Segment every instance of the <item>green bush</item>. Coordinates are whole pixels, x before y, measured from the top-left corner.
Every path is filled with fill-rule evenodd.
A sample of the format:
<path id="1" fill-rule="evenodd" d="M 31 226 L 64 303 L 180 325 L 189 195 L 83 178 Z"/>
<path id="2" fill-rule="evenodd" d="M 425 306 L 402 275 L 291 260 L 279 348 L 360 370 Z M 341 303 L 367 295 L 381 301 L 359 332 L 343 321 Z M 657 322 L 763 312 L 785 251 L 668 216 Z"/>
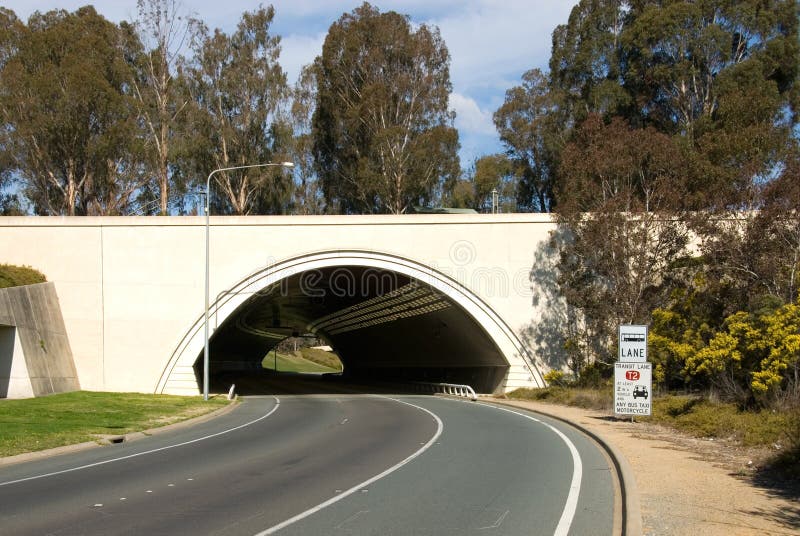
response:
<path id="1" fill-rule="evenodd" d="M 563 386 L 567 384 L 567 380 L 563 371 L 555 369 L 553 369 L 544 374 L 544 379 L 548 386 Z"/>
<path id="2" fill-rule="evenodd" d="M 7 288 L 11 287 L 35 284 L 46 282 L 46 277 L 40 272 L 28 266 L 19 266 L 4 264 L 0 264 L 0 288 Z"/>
<path id="3" fill-rule="evenodd" d="M 791 443 L 786 436 L 786 430 L 791 428 L 791 413 L 766 410 L 757 411 L 751 410 L 743 410 L 734 403 L 714 402 L 700 397 L 667 395 L 653 400 L 653 414 L 650 419 L 698 437 L 733 439 L 745 446 L 768 446 L 776 443 L 783 444 Z"/>

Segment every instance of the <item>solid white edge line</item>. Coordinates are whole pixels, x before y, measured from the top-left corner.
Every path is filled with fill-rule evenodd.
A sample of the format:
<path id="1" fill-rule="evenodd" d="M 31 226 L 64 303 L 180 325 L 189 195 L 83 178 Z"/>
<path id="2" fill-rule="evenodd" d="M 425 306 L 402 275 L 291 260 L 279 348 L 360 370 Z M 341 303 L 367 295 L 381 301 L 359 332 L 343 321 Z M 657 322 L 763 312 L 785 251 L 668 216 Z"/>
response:
<path id="1" fill-rule="evenodd" d="M 272 534 L 313 514 L 349 496 L 363 488 L 392 473 L 410 462 L 422 454 L 432 446 L 441 435 L 443 430 L 443 424 L 440 418 L 431 411 L 427 409 L 408 402 L 389 397 L 379 396 L 379 397 L 410 406 L 425 412 L 432 416 L 437 423 L 437 430 L 433 437 L 421 448 L 400 462 L 377 475 L 335 496 L 328 500 L 274 526 L 256 534 L 255 536 L 264 536 Z"/>
<path id="2" fill-rule="evenodd" d="M 554 532 L 554 536 L 567 536 L 576 512 L 579 498 L 582 476 L 582 462 L 578 450 L 565 434 L 552 425 L 535 417 L 506 408 L 484 403 L 478 403 L 478 405 L 493 408 L 497 410 L 509 412 L 541 424 L 549 428 L 560 437 L 567 446 L 571 454 L 573 461 L 573 472 L 567 498 L 564 509 Z"/>
<path id="3" fill-rule="evenodd" d="M 44 478 L 86 469 L 150 454 L 183 446 L 195 443 L 216 437 L 250 426 L 267 418 L 275 412 L 280 407 L 280 400 L 276 397 L 274 397 L 276 404 L 268 413 L 254 420 L 233 428 L 202 437 L 180 443 L 125 456 L 63 470 L 34 476 L 6 482 L 1 482 L 0 487 Z"/>

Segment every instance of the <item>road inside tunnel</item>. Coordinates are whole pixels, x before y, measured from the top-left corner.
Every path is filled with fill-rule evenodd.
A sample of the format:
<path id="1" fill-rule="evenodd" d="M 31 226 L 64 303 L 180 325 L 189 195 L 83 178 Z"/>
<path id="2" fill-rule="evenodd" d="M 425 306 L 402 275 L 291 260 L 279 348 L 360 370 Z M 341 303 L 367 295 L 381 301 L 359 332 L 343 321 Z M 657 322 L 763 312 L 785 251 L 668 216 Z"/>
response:
<path id="1" fill-rule="evenodd" d="M 283 340 L 292 336 L 312 334 L 330 344 L 343 363 L 345 378 L 362 382 L 409 382 L 416 381 L 462 383 L 470 385 L 478 392 L 490 393 L 498 391 L 510 364 L 483 327 L 454 300 L 424 282 L 391 270 L 364 266 L 345 265 L 306 270 L 292 275 L 260 290 L 244 301 L 233 313 L 222 319 L 210 339 L 210 370 L 212 387 L 224 387 L 226 377 L 251 373 L 254 385 L 264 374 L 261 363 L 266 354 Z M 195 363 L 195 375 L 202 376 L 202 352 Z"/>

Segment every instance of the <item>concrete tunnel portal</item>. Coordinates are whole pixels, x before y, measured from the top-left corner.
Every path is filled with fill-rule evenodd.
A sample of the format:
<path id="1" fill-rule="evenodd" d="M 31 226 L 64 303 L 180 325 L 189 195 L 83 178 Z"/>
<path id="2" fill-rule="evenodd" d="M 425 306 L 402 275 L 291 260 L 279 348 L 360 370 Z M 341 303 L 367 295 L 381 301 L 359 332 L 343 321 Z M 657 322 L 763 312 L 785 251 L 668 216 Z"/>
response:
<path id="1" fill-rule="evenodd" d="M 485 327 L 454 296 L 435 281 L 385 267 L 355 264 L 327 264 L 321 266 L 300 268 L 284 271 L 283 277 L 272 277 L 264 284 L 241 284 L 231 291 L 220 293 L 217 302 L 237 295 L 241 301 L 224 319 L 212 303 L 210 324 L 213 330 L 209 344 L 211 385 L 215 378 L 233 371 L 261 370 L 261 361 L 269 351 L 287 337 L 312 334 L 332 345 L 343 364 L 344 375 L 359 381 L 385 381 L 398 382 L 421 381 L 469 384 L 479 392 L 498 392 L 509 368 L 508 361 Z M 203 356 L 201 351 L 193 366 L 198 379 L 202 377 Z"/>

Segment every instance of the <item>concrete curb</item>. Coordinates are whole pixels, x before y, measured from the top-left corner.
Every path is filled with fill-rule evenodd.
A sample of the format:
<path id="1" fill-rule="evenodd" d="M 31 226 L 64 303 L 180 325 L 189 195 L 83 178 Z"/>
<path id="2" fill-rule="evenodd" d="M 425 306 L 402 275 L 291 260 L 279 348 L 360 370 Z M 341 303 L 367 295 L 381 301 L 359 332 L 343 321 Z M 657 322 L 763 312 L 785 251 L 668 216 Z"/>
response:
<path id="1" fill-rule="evenodd" d="M 85 450 L 137 440 L 169 431 L 202 423 L 230 412 L 238 405 L 238 400 L 234 399 L 229 404 L 215 411 L 186 420 L 164 426 L 118 436 L 103 436 L 94 441 L 87 442 L 64 446 L 38 451 L 29 452 L 7 457 L 0 457 L 0 467 L 7 466 L 69 453 L 79 452 Z"/>
<path id="2" fill-rule="evenodd" d="M 641 536 L 643 531 L 640 500 L 633 471 L 628 461 L 616 447 L 600 435 L 587 429 L 581 425 L 563 417 L 552 414 L 538 408 L 534 409 L 526 406 L 524 402 L 520 402 L 491 398 L 479 400 L 524 410 L 540 414 L 567 424 L 588 436 L 604 449 L 614 465 L 620 488 L 622 515 L 622 520 L 621 532 L 622 536 Z"/>

